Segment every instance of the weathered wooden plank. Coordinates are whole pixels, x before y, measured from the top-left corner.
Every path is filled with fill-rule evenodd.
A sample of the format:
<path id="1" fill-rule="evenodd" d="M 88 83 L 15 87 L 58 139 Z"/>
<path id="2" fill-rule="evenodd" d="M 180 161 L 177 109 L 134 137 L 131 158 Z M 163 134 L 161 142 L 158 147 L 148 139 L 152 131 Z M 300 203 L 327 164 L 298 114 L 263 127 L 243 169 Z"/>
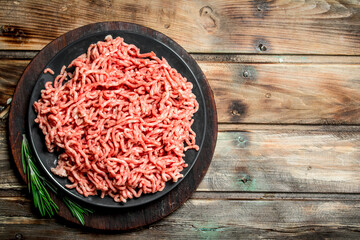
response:
<path id="1" fill-rule="evenodd" d="M 226 123 L 275 123 L 318 124 L 358 124 L 360 119 L 360 68 L 356 65 L 344 65 L 334 64 L 328 65 L 280 64 L 256 64 L 220 63 L 198 62 L 209 81 L 215 96 L 219 122 Z"/>
<path id="2" fill-rule="evenodd" d="M 31 59 L 36 56 L 36 54 L 40 51 L 33 50 L 35 51 L 23 50 L 0 50 L 0 59 Z M 354 58 L 351 56 L 345 56 L 347 57 Z"/>
<path id="3" fill-rule="evenodd" d="M 220 123 L 264 123 L 329 124 L 360 124 L 360 68 L 355 64 L 254 64 L 210 62 L 206 60 L 199 63 L 207 77 L 214 92 L 218 113 L 218 119 Z M 29 61 L 25 60 L 11 60 L 5 59 L 0 61 L 0 106 L 5 106 L 7 101 L 11 96 L 18 80 Z"/>
<path id="4" fill-rule="evenodd" d="M 17 172 L 15 164 L 12 159 L 10 155 L 10 151 L 9 151 L 7 135 L 6 130 L 7 132 L 6 125 L 6 121 L 0 119 L 0 177 L 0 188 L 1 190 L 10 189 L 20 189 L 24 188 L 24 184 L 21 181 L 20 176 Z"/>
<path id="5" fill-rule="evenodd" d="M 29 62 L 30 61 L 18 60 L 0 60 L 0 107 L 3 107 L 7 105 L 8 101 L 8 99 L 12 97 L 14 90 L 19 79 L 23 71 Z M 0 109 L 0 113 L 1 111 L 3 109 Z"/>
<path id="6" fill-rule="evenodd" d="M 315 130 L 297 130 L 295 126 L 291 129 L 272 129 L 272 125 L 266 129 L 248 130 L 236 132 L 219 132 L 217 145 L 211 165 L 205 178 L 197 190 L 221 191 L 290 192 L 360 192 L 360 178 L 358 174 L 360 167 L 360 137 L 359 128 L 353 128 L 349 131 L 334 131 L 326 126 L 320 126 Z"/>
<path id="7" fill-rule="evenodd" d="M 12 189 L 6 189 L 0 188 L 0 197 L 23 197 L 27 196 L 27 189 L 24 183 L 24 188 Z"/>
<path id="8" fill-rule="evenodd" d="M 251 125 L 244 125 L 242 129 L 236 127 L 238 131 L 232 131 L 228 128 L 219 130 L 226 130 L 226 132 L 220 132 L 213 160 L 207 174 L 197 190 L 201 191 L 260 192 L 319 192 L 360 193 L 360 177 L 358 173 L 360 169 L 360 126 L 299 126 L 283 127 L 267 125 L 263 126 Z M 25 188 L 17 174 L 9 155 L 5 133 L 5 123 L 1 124 L 0 137 L 0 189 L 8 190 Z"/>
<path id="9" fill-rule="evenodd" d="M 360 54 L 358 46 L 360 42 L 360 5 L 355 1 L 341 1 L 329 0 L 309 1 L 285 0 L 267 1 L 259 0 L 255 1 L 247 0 L 240 4 L 234 0 L 229 1 L 213 0 L 205 2 L 201 1 L 178 1 L 174 2 L 170 0 L 143 1 L 90 1 L 82 0 L 74 2 L 69 0 L 65 1 L 6 1 L 1 1 L 2 10 L 0 14 L 0 49 L 16 49 L 39 50 L 51 40 L 68 31 L 80 26 L 94 22 L 109 21 L 122 21 L 138 23 L 162 32 L 174 39 L 191 52 L 231 52 L 254 53 L 269 53 L 334 54 L 349 55 Z"/>
<path id="10" fill-rule="evenodd" d="M 174 213 L 160 221 L 147 227 L 122 233 L 121 239 L 138 239 L 142 237 L 148 239 L 230 239 L 249 238 L 253 239 L 270 238 L 293 238 L 302 239 L 306 238 L 319 239 L 340 237 L 345 238 L 360 238 L 360 220 L 359 213 L 360 203 L 356 201 L 268 201 L 200 200 L 193 200 L 188 201 Z M 46 239 L 50 238 L 63 239 L 94 239 L 94 232 L 97 238 L 106 239 L 118 239 L 119 235 L 114 232 L 105 234 L 101 232 L 88 229 L 84 229 L 65 223 L 60 219 L 51 220 L 41 219 L 30 208 L 31 203 L 17 198 L 0 198 L 0 239 L 22 238 L 27 239 Z"/>

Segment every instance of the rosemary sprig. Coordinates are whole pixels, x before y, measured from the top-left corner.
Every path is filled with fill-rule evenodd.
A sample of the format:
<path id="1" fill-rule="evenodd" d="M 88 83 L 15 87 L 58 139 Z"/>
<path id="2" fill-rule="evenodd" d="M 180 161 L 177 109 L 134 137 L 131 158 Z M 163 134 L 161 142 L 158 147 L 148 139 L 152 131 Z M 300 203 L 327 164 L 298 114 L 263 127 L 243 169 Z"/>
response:
<path id="1" fill-rule="evenodd" d="M 56 187 L 50 182 L 42 176 L 35 164 L 30 150 L 28 141 L 25 134 L 23 134 L 23 138 L 21 150 L 21 155 L 23 167 L 24 172 L 27 178 L 28 187 L 29 193 L 33 196 L 34 205 L 39 211 L 42 216 L 47 216 L 51 218 L 58 212 L 59 208 L 51 198 L 45 186 L 58 195 L 68 208 L 74 217 L 83 225 L 85 224 L 84 218 L 84 214 L 87 215 L 90 213 L 93 213 L 93 210 L 88 209 L 81 206 L 75 202 L 66 197 L 59 194 Z"/>
<path id="2" fill-rule="evenodd" d="M 46 189 L 43 183 L 45 179 L 41 176 L 39 170 L 35 165 L 33 160 L 28 146 L 28 142 L 24 134 L 23 136 L 22 147 L 21 149 L 22 161 L 24 172 L 27 177 L 28 187 L 29 193 L 32 195 L 35 206 L 39 211 L 42 216 L 48 215 L 47 216 L 51 217 L 58 212 L 58 206 L 54 203 Z"/>
<path id="3" fill-rule="evenodd" d="M 63 197 L 62 200 L 71 212 L 74 217 L 76 217 L 79 222 L 83 225 L 85 224 L 84 215 L 84 214 L 88 216 L 91 213 L 93 213 L 93 210 L 85 208 L 67 198 L 68 197 Z"/>

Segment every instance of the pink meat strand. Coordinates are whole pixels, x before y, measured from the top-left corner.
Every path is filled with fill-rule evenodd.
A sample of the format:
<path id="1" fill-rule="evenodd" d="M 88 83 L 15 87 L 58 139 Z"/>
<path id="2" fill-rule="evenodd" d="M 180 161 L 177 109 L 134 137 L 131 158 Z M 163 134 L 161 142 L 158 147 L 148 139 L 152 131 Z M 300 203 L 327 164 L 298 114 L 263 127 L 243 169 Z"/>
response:
<path id="1" fill-rule="evenodd" d="M 43 73 L 46 74 L 47 73 L 51 73 L 49 74 L 54 75 L 54 71 L 50 68 L 46 68 Z"/>
<path id="2" fill-rule="evenodd" d="M 139 48 L 131 44 L 126 44 L 120 36 L 114 39 L 109 35 L 102 41 L 90 45 L 86 53 L 76 58 L 68 67 L 75 67 L 74 73 L 67 73 L 65 65 L 53 83 L 47 82 L 39 100 L 33 104 L 38 116 L 35 120 L 43 132 L 48 151 L 64 149 L 58 160 L 57 167 L 52 169 L 53 173 L 69 179 L 73 183 L 65 186 L 69 188 L 74 188 L 82 195 L 87 196 L 101 194 L 101 198 L 108 195 L 118 202 L 124 202 L 128 199 L 138 197 L 142 194 L 153 193 L 163 190 L 167 181 L 176 181 L 184 176 L 180 173 L 187 165 L 183 158 L 188 149 L 199 149 L 195 141 L 196 134 L 191 128 L 194 121 L 192 117 L 198 109 L 198 103 L 192 91 L 193 85 L 166 62 L 164 58 L 160 59 L 153 52 L 141 54 Z M 51 68 L 44 71 L 51 73 Z"/>

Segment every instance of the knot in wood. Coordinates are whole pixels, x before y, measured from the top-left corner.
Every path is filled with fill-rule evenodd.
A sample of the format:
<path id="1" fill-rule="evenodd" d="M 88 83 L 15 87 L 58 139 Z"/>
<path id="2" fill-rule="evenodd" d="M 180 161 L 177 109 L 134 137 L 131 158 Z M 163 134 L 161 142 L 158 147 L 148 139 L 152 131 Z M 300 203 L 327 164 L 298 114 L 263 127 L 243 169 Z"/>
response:
<path id="1" fill-rule="evenodd" d="M 218 24 L 218 19 L 215 14 L 215 13 L 212 8 L 208 6 L 205 6 L 201 8 L 199 12 L 200 16 L 200 20 L 203 27 L 207 32 L 212 33 L 216 31 Z"/>

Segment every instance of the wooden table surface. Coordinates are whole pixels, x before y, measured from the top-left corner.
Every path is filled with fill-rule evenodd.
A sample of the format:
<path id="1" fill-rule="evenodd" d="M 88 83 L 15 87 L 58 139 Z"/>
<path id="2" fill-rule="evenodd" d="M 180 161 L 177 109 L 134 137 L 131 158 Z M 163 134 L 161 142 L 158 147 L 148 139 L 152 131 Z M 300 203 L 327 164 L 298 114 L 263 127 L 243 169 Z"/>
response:
<path id="1" fill-rule="evenodd" d="M 184 0 L 174 1 L 118 1 L 114 0 L 40 1 L 20 0 L 10 1 L 0 0 L 0 219 L 0 239 L 101 239 L 176 238 L 187 239 L 286 238 L 290 237 L 307 238 L 360 238 L 360 0 L 310 0 L 188 1 Z M 216 150 L 208 172 L 196 192 L 181 208 L 162 220 L 149 226 L 126 232 L 103 232 L 82 228 L 59 218 L 51 219 L 41 218 L 33 207 L 25 186 L 16 170 L 8 147 L 7 116 L 13 91 L 24 69 L 37 52 L 53 39 L 70 30 L 87 24 L 102 21 L 125 21 L 140 24 L 162 32 L 181 44 L 197 61 L 207 77 L 213 90 L 218 111 L 219 131 Z"/>

